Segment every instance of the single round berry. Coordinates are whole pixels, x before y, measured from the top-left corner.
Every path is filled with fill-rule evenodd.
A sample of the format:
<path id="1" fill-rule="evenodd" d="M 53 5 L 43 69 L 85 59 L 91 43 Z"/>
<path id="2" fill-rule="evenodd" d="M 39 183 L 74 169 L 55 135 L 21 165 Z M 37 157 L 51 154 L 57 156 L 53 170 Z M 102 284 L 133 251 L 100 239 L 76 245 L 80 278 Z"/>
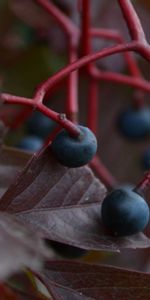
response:
<path id="1" fill-rule="evenodd" d="M 103 223 L 106 227 L 113 235 L 118 236 L 125 236 L 135 234 L 143 230 L 147 225 L 149 221 L 149 217 L 150 215 L 148 206 L 144 198 L 132 190 L 128 189 L 121 189 L 121 188 L 113 191 L 105 198 L 102 204 L 102 211 L 101 211 Z"/>
<path id="2" fill-rule="evenodd" d="M 124 135 L 129 138 L 133 139 L 137 139 L 145 137 L 149 135 L 150 133 L 150 108 L 146 107 L 139 109 L 136 110 L 131 108 L 121 114 L 118 124 L 119 128 Z"/>
<path id="3" fill-rule="evenodd" d="M 142 157 L 142 163 L 143 169 L 148 170 L 150 170 L 150 148 L 148 148 L 144 153 Z"/>
<path id="4" fill-rule="evenodd" d="M 54 241 L 50 241 L 46 240 L 46 244 L 52 248 L 57 254 L 63 257 L 72 259 L 74 258 L 78 258 L 86 254 L 87 252 L 86 250 L 76 247 L 62 243 Z"/>
<path id="5" fill-rule="evenodd" d="M 95 154 L 97 150 L 97 141 L 95 136 L 90 129 L 86 128 L 88 127 L 79 126 L 81 133 L 78 138 L 73 137 L 65 130 L 61 130 L 51 144 L 52 150 L 58 160 L 61 164 L 66 166 L 69 167 L 78 167 L 82 166 L 86 164 L 92 159 Z"/>
<path id="6" fill-rule="evenodd" d="M 43 145 L 43 141 L 39 138 L 35 136 L 27 136 L 25 137 L 19 141 L 19 142 L 16 146 L 16 147 L 21 149 L 26 150 L 33 152 L 35 152 L 41 149 Z"/>
<path id="7" fill-rule="evenodd" d="M 27 131 L 31 134 L 38 136 L 42 138 L 47 138 L 52 131 L 56 125 L 56 122 L 55 122 L 41 113 L 37 111 L 35 112 L 34 112 L 28 120 L 26 126 L 27 127 Z"/>

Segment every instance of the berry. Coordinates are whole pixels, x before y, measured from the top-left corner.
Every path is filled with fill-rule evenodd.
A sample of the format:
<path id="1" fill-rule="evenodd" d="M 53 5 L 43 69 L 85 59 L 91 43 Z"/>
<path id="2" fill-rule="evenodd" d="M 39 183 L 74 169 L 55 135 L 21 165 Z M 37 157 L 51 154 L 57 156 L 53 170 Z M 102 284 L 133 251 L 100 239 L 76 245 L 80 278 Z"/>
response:
<path id="1" fill-rule="evenodd" d="M 72 259 L 74 258 L 78 258 L 86 254 L 87 252 L 86 250 L 76 247 L 62 243 L 54 241 L 50 241 L 46 240 L 47 245 L 48 245 L 59 255 L 63 257 Z"/>
<path id="2" fill-rule="evenodd" d="M 35 136 L 27 136 L 25 137 L 21 140 L 19 142 L 16 146 L 16 147 L 21 149 L 30 151 L 34 152 L 37 151 L 41 149 L 43 145 L 43 141 L 39 138 Z"/>
<path id="3" fill-rule="evenodd" d="M 41 113 L 37 111 L 35 112 L 34 112 L 27 122 L 26 127 L 27 125 L 27 131 L 31 134 L 38 136 L 42 138 L 47 138 L 56 125 L 56 123 L 52 120 Z"/>
<path id="4" fill-rule="evenodd" d="M 124 135 L 129 138 L 133 139 L 137 139 L 145 137 L 149 135 L 150 133 L 150 109 L 146 107 L 136 110 L 131 108 L 121 114 L 118 125 L 119 125 L 119 128 Z"/>
<path id="5" fill-rule="evenodd" d="M 150 148 L 148 148 L 144 153 L 142 159 L 142 164 L 144 169 L 146 170 L 150 170 Z"/>
<path id="6" fill-rule="evenodd" d="M 113 191 L 105 198 L 102 204 L 102 220 L 107 229 L 109 229 L 112 234 L 116 236 L 125 236 L 135 234 L 141 231 L 145 228 L 149 221 L 149 208 L 146 202 L 143 197 L 132 190 L 128 189 L 124 189 L 120 188 Z"/>
<path id="7" fill-rule="evenodd" d="M 70 136 L 68 132 L 65 130 L 61 130 L 51 144 L 52 150 L 58 160 L 61 164 L 66 166 L 69 167 L 78 167 L 82 166 L 86 164 L 92 159 L 95 154 L 97 150 L 97 141 L 95 136 L 90 129 L 86 128 L 88 127 L 79 126 L 81 133 L 77 138 Z"/>

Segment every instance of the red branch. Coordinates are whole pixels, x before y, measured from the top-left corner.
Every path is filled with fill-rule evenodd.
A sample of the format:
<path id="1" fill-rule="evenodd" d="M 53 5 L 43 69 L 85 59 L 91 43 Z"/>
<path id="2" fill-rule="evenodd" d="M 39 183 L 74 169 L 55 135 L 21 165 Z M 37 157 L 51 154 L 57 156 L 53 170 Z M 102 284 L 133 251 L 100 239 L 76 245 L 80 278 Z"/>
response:
<path id="1" fill-rule="evenodd" d="M 89 79 L 88 114 L 88 125 L 96 134 L 97 124 L 98 122 L 97 117 L 98 109 L 100 104 L 99 89 L 99 81 L 110 81 L 119 84 L 125 84 L 136 88 L 135 101 L 138 106 L 143 105 L 143 92 L 150 92 L 150 83 L 143 78 L 134 56 L 131 52 L 137 52 L 150 62 L 150 47 L 147 43 L 143 29 L 139 19 L 130 0 L 117 0 L 127 25 L 131 36 L 131 41 L 128 43 L 124 40 L 120 32 L 112 30 L 104 29 L 91 28 L 90 15 L 90 0 L 82 0 L 78 1 L 78 8 L 81 14 L 81 30 L 49 0 L 34 0 L 60 26 L 69 39 L 68 46 L 68 65 L 43 82 L 38 86 L 32 99 L 12 95 L 4 93 L 1 94 L 1 99 L 4 103 L 13 104 L 20 104 L 26 107 L 17 117 L 12 126 L 16 126 L 26 118 L 32 109 L 37 110 L 57 122 L 62 127 L 66 128 L 71 134 L 76 136 L 80 134 L 79 128 L 74 124 L 77 123 L 78 107 L 78 70 L 82 67 Z M 63 114 L 58 113 L 45 106 L 43 102 L 46 94 L 49 93 L 54 86 L 59 88 L 58 84 L 67 76 L 66 114 L 69 119 Z M 94 63 L 98 60 L 118 53 L 123 53 L 126 62 L 129 70 L 130 75 L 125 75 L 107 71 L 99 70 Z M 116 181 L 97 156 L 96 156 L 91 163 L 92 166 L 96 171 L 101 180 L 109 187 L 116 185 Z M 103 49 L 93 54 L 91 48 L 92 39 L 96 37 L 114 41 L 117 44 L 111 47 Z M 142 191 L 150 184 L 150 175 L 148 173 L 142 182 L 137 185 L 136 189 Z M 78 60 L 78 48 L 80 51 L 80 57 Z"/>
<path id="2" fill-rule="evenodd" d="M 139 193 L 142 194 L 145 192 L 146 192 L 147 189 L 150 189 L 150 172 L 148 172 L 140 182 L 139 182 L 134 190 Z"/>
<path id="3" fill-rule="evenodd" d="M 141 23 L 138 17 L 130 0 L 118 0 L 120 6 L 122 11 L 122 13 L 127 24 L 132 40 L 138 41 L 142 43 L 143 44 L 147 43 L 146 40 L 145 35 L 143 29 L 141 25 Z"/>
<path id="4" fill-rule="evenodd" d="M 105 49 L 101 51 L 85 56 L 79 59 L 75 62 L 65 67 L 61 70 L 55 74 L 47 80 L 42 84 L 40 86 L 37 90 L 35 96 L 34 94 L 34 98 L 42 97 L 41 96 L 42 93 L 43 97 L 51 88 L 64 78 L 69 75 L 69 73 L 82 67 L 91 62 L 93 62 L 99 59 L 101 59 L 108 56 L 126 51 L 138 51 L 139 46 L 136 42 L 132 42 L 132 43 L 121 44 L 108 48 Z"/>

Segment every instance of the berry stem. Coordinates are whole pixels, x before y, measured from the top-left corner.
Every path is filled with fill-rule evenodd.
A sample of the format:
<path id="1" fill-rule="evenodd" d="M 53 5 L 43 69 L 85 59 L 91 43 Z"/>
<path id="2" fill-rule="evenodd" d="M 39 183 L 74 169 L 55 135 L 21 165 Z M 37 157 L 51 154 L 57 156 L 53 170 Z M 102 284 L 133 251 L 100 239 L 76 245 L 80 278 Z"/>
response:
<path id="1" fill-rule="evenodd" d="M 90 53 L 91 52 L 90 37 L 90 33 L 89 35 L 90 29 L 90 0 L 82 0 L 82 4 L 81 19 L 81 51 L 82 55 L 86 55 Z"/>
<path id="2" fill-rule="evenodd" d="M 69 37 L 73 36 L 75 41 L 77 41 L 78 40 L 79 32 L 78 28 L 75 26 L 73 22 L 58 9 L 51 1 L 45 0 L 35 0 L 49 15 L 53 17 L 56 21 Z"/>
<path id="3" fill-rule="evenodd" d="M 90 165 L 94 170 L 99 178 L 106 186 L 106 187 L 111 189 L 118 185 L 118 182 L 117 181 L 107 169 L 102 162 L 98 156 L 96 155 L 92 160 L 90 163 Z"/>
<path id="4" fill-rule="evenodd" d="M 119 84 L 122 84 L 129 85 L 129 86 L 137 88 L 146 92 L 150 92 L 150 83 L 144 79 L 137 78 L 135 77 L 131 77 L 129 76 L 116 73 L 107 71 L 101 73 L 97 73 L 96 70 L 94 70 L 93 75 L 95 79 L 100 80 L 111 82 L 115 82 Z"/>
<path id="5" fill-rule="evenodd" d="M 143 44 L 147 43 L 146 42 L 145 34 L 141 25 L 141 23 L 137 14 L 130 0 L 118 0 L 118 2 L 122 11 L 122 13 L 127 24 L 132 40 L 141 42 Z"/>
<path id="6" fill-rule="evenodd" d="M 88 72 L 89 76 L 90 76 L 89 83 L 88 104 L 88 126 L 93 132 L 96 136 L 97 130 L 97 123 L 98 105 L 99 107 L 98 98 L 98 93 L 99 91 L 98 86 L 98 82 L 97 80 L 93 78 L 92 73 L 93 68 L 97 68 L 95 67 L 90 63 L 89 62 L 86 66 L 85 71 Z M 82 5 L 81 26 L 81 51 L 82 55 L 87 55 L 91 53 L 91 46 L 90 25 L 90 7 L 91 1 L 89 0 L 82 0 Z"/>
<path id="7" fill-rule="evenodd" d="M 87 66 L 83 69 L 90 78 L 89 87 L 88 122 L 91 129 L 96 132 L 98 101 L 98 80 L 115 82 L 119 84 L 127 84 L 137 89 L 138 96 L 135 96 L 135 101 L 139 106 L 144 104 L 142 91 L 146 92 L 150 92 L 150 83 L 143 79 L 140 71 L 133 55 L 128 51 L 133 51 L 138 53 L 150 62 L 150 47 L 147 43 L 144 32 L 139 19 L 130 0 L 118 0 L 121 9 L 126 22 L 129 29 L 132 41 L 128 43 L 125 42 L 121 34 L 113 30 L 103 29 L 90 29 L 90 0 L 79 0 L 78 3 L 79 8 L 82 13 L 82 19 L 81 30 L 66 16 L 49 0 L 35 0 L 37 4 L 41 6 L 45 11 L 47 13 L 54 18 L 55 22 L 61 27 L 69 39 L 68 49 L 69 55 L 69 65 L 62 69 L 42 83 L 38 87 L 32 99 L 6 94 L 1 94 L 1 98 L 5 103 L 26 105 L 27 107 L 22 113 L 23 119 L 27 116 L 26 114 L 28 110 L 35 109 L 39 110 L 45 115 L 57 122 L 74 136 L 78 136 L 80 132 L 79 128 L 66 118 L 65 114 L 58 114 L 47 107 L 43 104 L 43 100 L 47 92 L 51 91 L 54 86 L 58 88 L 58 83 L 62 81 L 62 79 L 68 76 L 68 92 L 66 104 L 67 116 L 76 123 L 76 117 L 78 110 L 77 92 L 78 82 L 77 69 Z M 92 63 L 99 59 L 112 55 L 117 53 L 123 53 L 129 69 L 131 76 L 124 75 L 100 70 L 94 65 Z M 91 164 L 96 171 L 102 181 L 109 187 L 113 187 L 116 185 L 116 181 L 102 163 L 100 159 L 96 156 L 92 161 Z M 115 41 L 118 45 L 96 52 L 98 53 L 91 53 L 91 38 L 95 37 L 102 37 L 109 40 L 110 39 Z M 136 190 L 144 191 L 150 184 L 150 175 L 146 175 L 144 179 L 137 185 Z M 78 47 L 80 47 L 83 57 L 77 60 L 77 53 Z M 18 125 L 22 122 L 21 113 L 20 113 L 14 124 Z M 80 35 L 81 37 L 79 42 Z"/>
<path id="8" fill-rule="evenodd" d="M 125 43 L 125 41 L 122 37 L 120 33 L 116 30 L 104 29 L 91 28 L 90 31 L 91 38 L 92 37 L 97 37 L 104 38 L 107 40 L 115 41 L 118 43 Z M 134 58 L 133 54 L 129 52 L 124 52 L 124 56 L 128 66 L 129 70 L 131 74 L 132 75 L 136 77 L 142 78 L 142 75 L 138 66 L 135 59 Z"/>
<path id="9" fill-rule="evenodd" d="M 138 50 L 138 46 L 136 42 L 131 42 L 129 43 L 116 45 L 111 47 L 83 57 L 65 67 L 56 73 L 51 77 L 41 84 L 39 88 L 38 88 L 34 97 L 39 97 L 37 96 L 43 94 L 43 96 L 56 84 L 61 80 L 67 76 L 69 75 L 69 73 L 82 67 L 89 63 L 108 56 L 126 51 L 136 51 Z"/>
<path id="10" fill-rule="evenodd" d="M 98 112 L 99 100 L 98 102 L 99 94 L 99 90 L 98 81 L 94 79 L 91 76 L 89 84 L 88 108 L 88 126 L 96 136 L 97 131 L 98 117 Z"/>
<path id="11" fill-rule="evenodd" d="M 72 122 L 77 123 L 78 119 L 78 73 L 79 72 L 75 71 L 71 73 L 70 72 L 68 79 L 68 90 L 66 102 L 66 110 L 67 116 Z M 69 44 L 69 63 L 72 63 L 77 60 L 77 52 L 76 48 L 73 43 L 71 38 L 70 37 Z"/>
<path id="12" fill-rule="evenodd" d="M 142 194 L 147 191 L 150 187 L 150 172 L 148 172 L 144 177 L 137 185 L 134 190 L 135 191 L 139 193 L 140 194 Z"/>
<path id="13" fill-rule="evenodd" d="M 34 99 L 30 99 L 13 95 L 2 93 L 1 96 L 1 100 L 5 102 L 6 103 L 13 104 L 17 104 L 26 105 L 31 107 L 35 110 L 36 109 L 43 113 L 45 115 L 58 123 L 70 133 L 71 135 L 76 137 L 80 135 L 80 133 L 81 133 L 79 128 L 69 120 L 68 120 L 64 114 L 61 114 L 54 111 L 50 109 L 43 104 L 42 104 L 40 100 L 39 102 L 37 97 L 36 100 L 36 102 Z"/>
<path id="14" fill-rule="evenodd" d="M 20 97 L 18 96 L 5 93 L 2 93 L 0 96 L 1 100 L 6 103 L 11 104 L 18 104 L 32 106 L 34 105 L 34 103 L 33 99 L 26 98 L 24 97 Z"/>
<path id="15" fill-rule="evenodd" d="M 41 103 L 39 103 L 37 107 L 38 110 L 48 117 L 54 120 L 55 121 L 68 131 L 70 134 L 71 135 L 75 137 L 78 137 L 81 133 L 80 129 L 73 123 L 69 120 L 67 119 L 65 114 L 55 113 L 57 112 L 53 111 Z"/>

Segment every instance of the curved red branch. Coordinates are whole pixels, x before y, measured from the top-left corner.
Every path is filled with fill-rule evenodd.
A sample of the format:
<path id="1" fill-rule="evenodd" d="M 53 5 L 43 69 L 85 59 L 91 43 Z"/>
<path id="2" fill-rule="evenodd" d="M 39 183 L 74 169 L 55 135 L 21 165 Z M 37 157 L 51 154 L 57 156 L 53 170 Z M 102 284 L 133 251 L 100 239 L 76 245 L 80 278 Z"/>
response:
<path id="1" fill-rule="evenodd" d="M 105 49 L 96 53 L 85 56 L 81 58 L 75 62 L 69 65 L 62 69 L 47 80 L 42 84 L 40 86 L 37 90 L 35 96 L 34 94 L 34 98 L 38 98 L 38 95 L 41 95 L 41 93 L 44 95 L 56 84 L 61 80 L 66 77 L 69 73 L 82 67 L 89 63 L 97 60 L 114 54 L 119 53 L 126 51 L 135 51 L 138 49 L 137 45 L 138 47 L 137 43 L 133 42 L 132 43 L 122 44 L 118 45 L 108 48 Z"/>
<path id="2" fill-rule="evenodd" d="M 134 40 L 143 43 L 143 44 L 146 43 L 146 39 L 145 34 L 142 27 L 141 23 L 137 14 L 130 0 L 118 0 L 118 2 L 121 8 L 122 12 L 123 15 L 128 27 L 132 40 Z"/>

